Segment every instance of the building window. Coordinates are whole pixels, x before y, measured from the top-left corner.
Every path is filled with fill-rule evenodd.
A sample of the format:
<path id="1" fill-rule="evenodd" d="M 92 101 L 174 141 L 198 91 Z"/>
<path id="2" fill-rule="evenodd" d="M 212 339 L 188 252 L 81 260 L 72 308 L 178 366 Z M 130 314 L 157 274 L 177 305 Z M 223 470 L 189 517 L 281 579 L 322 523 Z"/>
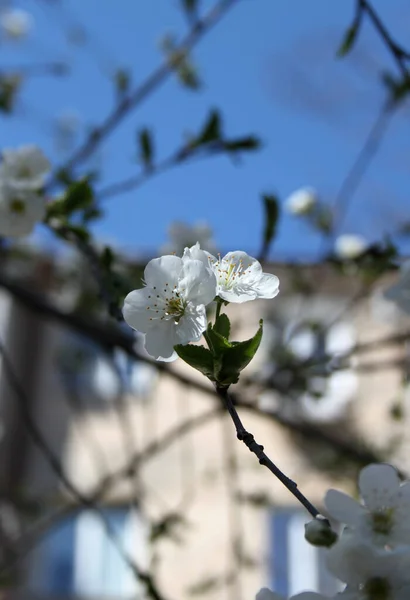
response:
<path id="1" fill-rule="evenodd" d="M 307 513 L 293 509 L 273 509 L 270 514 L 270 547 L 269 566 L 270 588 L 276 592 L 287 597 L 308 590 L 316 591 L 325 595 L 333 595 L 342 589 L 342 584 L 327 571 L 325 564 L 325 549 L 312 546 L 304 539 L 304 525 L 308 520 Z"/>
<path id="2" fill-rule="evenodd" d="M 132 598 L 140 591 L 140 586 L 112 540 L 108 538 L 101 517 L 92 510 L 80 510 L 64 519 L 48 533 L 33 553 L 27 585 L 28 590 L 44 596 L 67 596 Z M 104 516 L 117 537 L 119 543 L 137 562 L 139 566 L 145 567 L 146 557 L 146 532 L 143 522 L 135 510 L 120 507 L 103 509 Z"/>

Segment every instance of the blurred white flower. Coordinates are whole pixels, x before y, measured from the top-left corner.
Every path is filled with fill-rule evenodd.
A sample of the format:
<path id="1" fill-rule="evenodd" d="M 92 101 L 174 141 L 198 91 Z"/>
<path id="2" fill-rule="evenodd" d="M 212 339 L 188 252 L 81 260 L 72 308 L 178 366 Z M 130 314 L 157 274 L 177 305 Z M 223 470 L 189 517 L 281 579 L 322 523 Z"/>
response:
<path id="1" fill-rule="evenodd" d="M 410 553 L 408 547 L 390 551 L 381 549 L 365 543 L 359 538 L 344 534 L 339 540 L 329 551 L 327 557 L 327 564 L 329 571 L 347 585 L 346 589 L 339 597 L 346 600 L 407 600 L 410 596 Z"/>
<path id="2" fill-rule="evenodd" d="M 338 237 L 335 243 L 335 252 L 339 258 L 344 259 L 354 259 L 356 258 L 365 252 L 369 245 L 366 239 L 360 235 L 350 234 L 345 234 Z"/>
<path id="3" fill-rule="evenodd" d="M 211 253 L 216 252 L 216 247 L 213 238 L 213 234 L 212 230 L 208 224 L 204 222 L 199 222 L 193 225 L 180 222 L 173 222 L 168 229 L 168 233 L 171 241 L 161 248 L 161 254 L 172 254 L 174 253 L 179 256 L 182 256 L 185 248 L 192 246 L 197 242 L 199 242 L 200 246 Z"/>
<path id="4" fill-rule="evenodd" d="M 410 260 L 406 260 L 401 267 L 398 281 L 384 292 L 384 297 L 389 300 L 394 302 L 401 310 L 410 315 Z"/>
<path id="5" fill-rule="evenodd" d="M 125 321 L 134 329 L 145 334 L 145 348 L 149 355 L 158 360 L 172 361 L 177 358 L 173 346 L 199 340 L 207 325 L 205 306 L 213 300 L 216 294 L 216 281 L 214 273 L 199 260 L 184 260 L 175 256 L 163 256 L 149 262 L 144 271 L 145 287 L 129 293 L 125 299 L 123 311 Z"/>
<path id="6" fill-rule="evenodd" d="M 45 201 L 44 197 L 31 190 L 21 190 L 10 187 L 0 181 L 0 235 L 5 236 L 24 236 L 30 234 L 36 223 L 42 220 L 45 214 Z"/>
<path id="7" fill-rule="evenodd" d="M 8 185 L 7 186 L 22 190 L 37 190 L 41 188 L 44 183 L 45 177 L 49 172 L 51 167 L 50 163 L 39 147 L 33 145 L 25 145 L 15 149 L 6 148 L 2 150 L 2 160 L 0 166 L 0 180 Z"/>
<path id="8" fill-rule="evenodd" d="M 349 496 L 339 491 L 331 489 L 327 493 L 324 500 L 326 508 L 331 517 L 348 526 L 349 530 L 361 539 L 383 547 L 387 545 L 394 546 L 405 543 L 410 544 L 410 482 L 401 483 L 396 470 L 392 466 L 385 464 L 373 464 L 362 469 L 359 478 L 359 488 L 363 503 L 362 505 Z"/>
<path id="9" fill-rule="evenodd" d="M 285 203 L 285 207 L 288 212 L 294 215 L 304 215 L 309 214 L 317 202 L 318 198 L 316 190 L 310 187 L 305 187 L 299 189 L 294 192 L 286 199 Z"/>
<path id="10" fill-rule="evenodd" d="M 21 39 L 27 36 L 33 25 L 33 16 L 27 12 L 20 9 L 7 9 L 0 12 L 0 29 L 7 38 L 17 40 Z"/>
<path id="11" fill-rule="evenodd" d="M 236 303 L 241 303 L 260 298 L 270 299 L 275 297 L 279 292 L 279 280 L 274 274 L 263 273 L 261 264 L 254 258 L 242 251 L 230 252 L 223 257 L 216 258 L 211 254 L 201 249 L 198 242 L 196 245 L 185 249 L 184 258 L 194 259 L 202 261 L 205 266 L 212 269 L 215 274 L 217 282 L 217 290 L 216 294 L 226 301 Z"/>

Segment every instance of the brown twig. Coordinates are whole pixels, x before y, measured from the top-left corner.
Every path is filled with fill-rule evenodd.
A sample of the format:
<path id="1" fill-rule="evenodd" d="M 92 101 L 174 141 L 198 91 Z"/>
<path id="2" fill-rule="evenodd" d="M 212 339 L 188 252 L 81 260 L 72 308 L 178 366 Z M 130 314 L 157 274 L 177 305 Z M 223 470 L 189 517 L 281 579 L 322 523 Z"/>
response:
<path id="1" fill-rule="evenodd" d="M 232 401 L 227 389 L 223 387 L 216 386 L 216 390 L 218 395 L 224 403 L 228 411 L 235 426 L 237 438 L 245 444 L 251 452 L 255 454 L 261 465 L 267 467 L 281 482 L 299 502 L 303 505 L 313 518 L 316 518 L 320 513 L 316 507 L 300 492 L 296 483 L 285 475 L 264 452 L 264 448 L 256 442 L 253 435 L 245 429 Z"/>

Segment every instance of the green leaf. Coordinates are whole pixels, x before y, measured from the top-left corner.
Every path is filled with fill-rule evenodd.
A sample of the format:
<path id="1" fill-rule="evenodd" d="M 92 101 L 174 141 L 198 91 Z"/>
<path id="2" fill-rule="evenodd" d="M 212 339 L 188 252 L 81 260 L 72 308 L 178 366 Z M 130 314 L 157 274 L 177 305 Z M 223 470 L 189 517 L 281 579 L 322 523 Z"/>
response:
<path id="1" fill-rule="evenodd" d="M 69 224 L 68 224 L 64 226 L 65 231 L 64 236 L 65 237 L 66 237 L 66 233 L 69 232 L 73 233 L 80 241 L 87 242 L 90 240 L 90 234 L 85 227 L 79 225 Z"/>
<path id="2" fill-rule="evenodd" d="M 213 330 L 226 339 L 229 340 L 230 330 L 230 322 L 228 316 L 224 313 L 220 314 L 216 320 Z"/>
<path id="3" fill-rule="evenodd" d="M 198 0 L 182 0 L 182 4 L 184 9 L 187 13 L 192 14 L 196 12 L 198 3 Z"/>
<path id="4" fill-rule="evenodd" d="M 196 145 L 200 145 L 204 144 L 221 139 L 221 120 L 220 113 L 216 110 L 212 110 L 199 136 L 196 141 Z"/>
<path id="5" fill-rule="evenodd" d="M 274 237 L 276 232 L 276 228 L 279 216 L 279 203 L 277 198 L 273 195 L 263 195 L 262 200 L 264 204 L 265 216 L 264 241 L 265 246 L 269 245 L 271 241 Z"/>
<path id="6" fill-rule="evenodd" d="M 94 199 L 94 193 L 87 179 L 83 179 L 73 183 L 69 186 L 63 199 L 62 205 L 61 207 L 63 214 L 68 215 L 78 210 L 89 208 L 92 204 Z"/>
<path id="7" fill-rule="evenodd" d="M 220 385 L 227 386 L 231 384 L 236 383 L 239 379 L 240 372 L 249 364 L 259 347 L 262 338 L 263 328 L 263 323 L 261 319 L 259 328 L 255 335 L 251 338 L 245 341 L 237 343 L 224 351 L 221 366 L 215 374 L 215 379 Z"/>
<path id="8" fill-rule="evenodd" d="M 214 365 L 212 353 L 209 350 L 202 346 L 197 346 L 189 344 L 187 345 L 179 345 L 174 346 L 175 351 L 181 359 L 189 365 L 197 370 L 210 379 L 213 380 L 214 376 Z"/>
<path id="9" fill-rule="evenodd" d="M 398 102 L 402 101 L 410 92 L 410 78 L 397 78 L 389 72 L 384 71 L 381 76 L 384 84 L 387 88 L 390 94 L 393 101 Z"/>
<path id="10" fill-rule="evenodd" d="M 0 77 L 0 111 L 7 113 L 12 113 L 18 92 L 19 92 L 21 85 L 21 77 L 16 74 L 11 74 L 11 75 Z"/>
<path id="11" fill-rule="evenodd" d="M 176 73 L 180 82 L 186 87 L 192 90 L 196 90 L 200 89 L 201 85 L 201 80 L 199 76 L 197 68 L 192 64 L 188 58 L 185 58 L 183 61 L 179 62 L 176 68 Z"/>
<path id="12" fill-rule="evenodd" d="M 340 46 L 337 52 L 337 56 L 341 58 L 347 55 L 351 51 L 356 40 L 357 36 L 359 30 L 360 20 L 355 20 L 351 27 L 349 27 L 345 33 L 344 37 Z"/>
<path id="13" fill-rule="evenodd" d="M 115 256 L 112 250 L 109 246 L 105 246 L 105 247 L 100 257 L 100 261 L 104 268 L 110 271 L 112 267 L 115 259 Z"/>
<path id="14" fill-rule="evenodd" d="M 121 68 L 116 71 L 114 77 L 114 81 L 116 88 L 118 92 L 121 96 L 125 94 L 129 91 L 131 85 L 131 81 L 130 72 L 125 69 Z"/>
<path id="15" fill-rule="evenodd" d="M 102 217 L 103 215 L 103 211 L 95 206 L 92 206 L 84 210 L 83 217 L 82 215 L 83 222 L 88 222 L 96 220 Z"/>
<path id="16" fill-rule="evenodd" d="M 240 138 L 236 140 L 228 141 L 224 141 L 224 147 L 227 152 L 231 152 L 248 151 L 256 150 L 260 148 L 261 144 L 259 139 L 253 136 L 248 136 L 250 137 Z"/>
<path id="17" fill-rule="evenodd" d="M 218 331 L 213 328 L 210 322 L 204 336 L 214 357 L 219 357 L 223 355 L 224 350 L 231 347 L 230 342 L 222 335 Z"/>
<path id="18" fill-rule="evenodd" d="M 153 160 L 153 145 L 152 136 L 150 132 L 146 127 L 139 132 L 140 157 L 146 168 L 151 168 Z"/>

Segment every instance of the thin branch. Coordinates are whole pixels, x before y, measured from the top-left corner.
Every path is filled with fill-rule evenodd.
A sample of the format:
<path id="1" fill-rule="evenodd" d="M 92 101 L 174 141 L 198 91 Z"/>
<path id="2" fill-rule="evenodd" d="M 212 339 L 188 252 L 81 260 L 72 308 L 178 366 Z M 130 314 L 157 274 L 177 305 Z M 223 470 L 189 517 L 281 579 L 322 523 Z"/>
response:
<path id="1" fill-rule="evenodd" d="M 281 482 L 299 502 L 303 505 L 313 518 L 317 517 L 320 513 L 316 507 L 300 492 L 296 483 L 285 475 L 272 461 L 265 453 L 263 447 L 255 441 L 254 436 L 245 429 L 233 403 L 232 399 L 228 393 L 227 389 L 217 386 L 216 389 L 218 395 L 224 403 L 228 411 L 235 426 L 238 439 L 244 443 L 252 453 L 254 453 L 258 459 L 260 464 L 268 468 Z"/>
<path id="2" fill-rule="evenodd" d="M 198 161 L 199 160 L 220 155 L 226 152 L 223 146 L 213 145 L 208 148 L 204 148 L 202 152 L 191 150 L 186 147 L 181 148 L 159 163 L 143 171 L 139 175 L 132 176 L 115 183 L 108 185 L 95 194 L 100 201 L 105 201 L 113 197 L 139 188 L 149 180 L 175 167 Z"/>
<path id="3" fill-rule="evenodd" d="M 382 21 L 371 4 L 368 0 L 358 0 L 358 5 L 361 11 L 365 11 L 388 48 L 392 54 L 404 78 L 409 80 L 410 74 L 406 66 L 406 61 L 410 60 L 410 52 L 407 51 L 393 39 Z"/>
<path id="4" fill-rule="evenodd" d="M 136 578 L 144 584 L 148 595 L 153 600 L 164 600 L 164 598 L 157 588 L 150 574 L 140 568 L 129 554 L 119 539 L 115 530 L 105 516 L 102 510 L 87 496 L 77 489 L 65 472 L 60 461 L 49 446 L 41 431 L 37 425 L 30 412 L 26 408 L 27 404 L 25 390 L 21 385 L 7 352 L 3 341 L 0 337 L 0 354 L 2 358 L 2 365 L 6 376 L 18 402 L 21 408 L 21 415 L 32 441 L 41 452 L 47 463 L 53 472 L 79 504 L 92 510 L 99 516 L 104 527 L 107 537 L 112 541 L 121 557 L 134 574 Z"/>
<path id="5" fill-rule="evenodd" d="M 165 363 L 161 363 L 150 359 L 138 353 L 134 347 L 134 338 L 117 327 L 104 323 L 100 323 L 90 317 L 85 318 L 73 313 L 67 313 L 60 310 L 39 295 L 27 290 L 19 284 L 8 278 L 0 272 L 0 287 L 5 289 L 24 305 L 31 310 L 54 320 L 88 337 L 101 346 L 105 350 L 117 347 L 122 349 L 133 359 L 153 366 L 161 373 L 165 374 L 181 384 L 186 385 L 209 396 L 214 397 L 215 393 L 210 386 L 186 376 L 171 368 Z M 347 455 L 360 464 L 381 461 L 379 457 L 356 446 L 333 437 L 322 430 L 309 424 L 300 424 L 286 420 L 278 413 L 270 414 L 262 412 L 253 404 L 245 401 L 240 394 L 235 394 L 235 401 L 237 405 L 270 417 L 291 431 L 295 431 L 308 438 L 318 439 L 327 445 Z M 341 356 L 341 360 L 346 359 L 356 353 L 370 351 L 380 344 L 391 345 L 398 344 L 410 339 L 410 330 L 403 333 L 385 337 L 369 342 L 358 344 L 347 353 Z"/>
<path id="6" fill-rule="evenodd" d="M 62 168 L 69 171 L 88 158 L 96 149 L 112 132 L 116 128 L 129 112 L 138 106 L 168 78 L 190 50 L 212 29 L 238 0 L 220 0 L 208 13 L 205 17 L 197 22 L 195 26 L 174 50 L 172 64 L 168 58 L 135 90 L 121 98 L 117 105 L 100 126 L 94 128 L 82 146 L 77 149 Z M 61 166 L 56 172 L 49 186 L 56 182 L 56 174 L 61 170 Z"/>
<path id="7" fill-rule="evenodd" d="M 219 415 L 223 412 L 222 406 L 218 405 L 208 411 L 185 420 L 166 432 L 161 439 L 148 444 L 144 449 L 131 455 L 123 466 L 114 472 L 104 477 L 91 493 L 87 495 L 87 503 L 94 506 L 97 502 L 101 502 L 108 493 L 117 483 L 133 475 L 137 466 L 166 450 L 174 443 L 198 427 L 204 425 Z M 14 564 L 34 548 L 38 539 L 48 531 L 66 515 L 71 514 L 73 510 L 84 503 L 78 501 L 74 504 L 65 505 L 43 519 L 17 541 L 17 546 L 14 559 L 0 566 L 0 576 L 15 565 Z"/>

